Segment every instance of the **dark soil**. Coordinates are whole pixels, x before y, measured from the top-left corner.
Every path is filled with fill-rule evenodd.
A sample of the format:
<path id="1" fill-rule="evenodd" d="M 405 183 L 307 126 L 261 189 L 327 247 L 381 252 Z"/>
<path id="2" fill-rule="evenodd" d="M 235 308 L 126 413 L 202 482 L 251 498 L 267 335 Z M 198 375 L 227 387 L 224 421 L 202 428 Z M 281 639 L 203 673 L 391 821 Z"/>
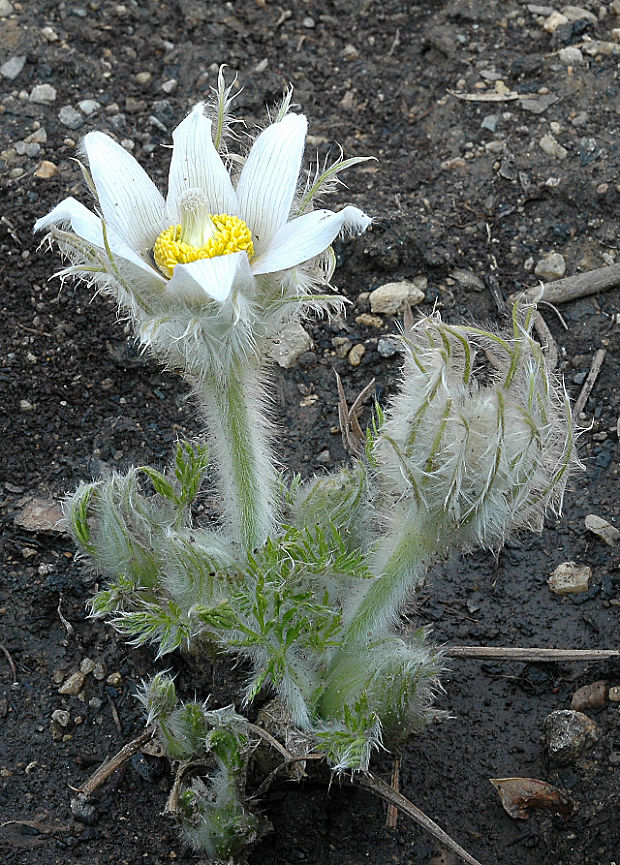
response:
<path id="1" fill-rule="evenodd" d="M 3 863 L 155 864 L 202 861 L 181 843 L 174 825 L 160 815 L 171 782 L 168 766 L 155 758 L 133 759 L 100 790 L 90 824 L 71 817 L 71 793 L 99 763 L 144 729 L 134 694 L 139 680 L 162 666 L 147 652 L 128 649 L 109 628 L 85 618 L 85 605 L 95 581 L 65 536 L 22 529 L 13 521 L 31 496 L 54 498 L 112 466 L 166 462 L 175 438 L 197 432 L 197 419 L 183 383 L 137 352 L 107 303 L 84 289 L 47 281 L 58 263 L 32 240 L 32 223 L 69 193 L 87 201 L 74 157 L 81 135 L 98 128 L 122 139 L 163 188 L 172 130 L 193 104 L 207 96 L 222 62 L 239 74 L 237 113 L 252 127 L 290 81 L 311 126 L 310 157 L 340 142 L 346 155 L 375 155 L 379 160 L 352 171 L 333 204 L 354 202 L 376 217 L 372 233 L 338 248 L 337 286 L 352 300 L 348 321 L 310 324 L 315 345 L 289 372 L 277 371 L 274 392 L 284 461 L 305 475 L 344 458 L 337 427 L 334 368 L 351 398 L 375 375 L 380 400 L 390 393 L 398 374 L 398 358 L 382 359 L 376 341 L 397 326 L 387 316 L 379 329 L 355 321 L 367 308 L 366 292 L 380 284 L 422 274 L 429 280 L 423 313 L 437 306 L 447 321 L 500 320 L 494 296 L 537 284 L 531 266 L 550 250 L 563 254 L 569 274 L 602 266 L 617 256 L 620 96 L 617 55 L 604 48 L 569 68 L 557 52 L 590 38 L 610 42 L 620 19 L 610 4 L 583 0 L 588 13 L 550 33 L 525 3 L 495 0 L 425 2 L 325 0 L 246 2 L 25 0 L 0 20 L 0 63 L 25 54 L 25 64 L 15 79 L 0 78 L 2 216 L 0 222 L 1 267 L 2 505 L 4 566 L 0 583 L 0 779 L 0 853 Z M 486 865 L 611 865 L 620 852 L 620 714 L 614 702 L 594 714 L 599 743 L 584 759 L 562 769 L 549 763 L 541 738 L 544 718 L 553 709 L 568 708 L 576 687 L 600 679 L 620 686 L 620 664 L 538 665 L 453 660 L 438 704 L 451 716 L 409 743 L 403 758 L 400 789 Z M 566 330 L 550 308 L 543 311 L 559 347 L 568 388 L 575 398 L 597 348 L 607 348 L 607 357 L 585 413 L 581 452 L 587 471 L 574 478 L 561 521 L 549 521 L 542 536 L 511 543 L 497 558 L 479 552 L 439 567 L 411 610 L 412 620 L 432 624 L 437 643 L 588 648 L 616 646 L 620 600 L 619 547 L 609 547 L 584 529 L 588 512 L 618 521 L 618 293 L 617 289 L 561 306 Z M 403 816 L 396 831 L 384 829 L 384 806 L 348 782 L 275 786 L 261 804 L 275 829 L 250 855 L 250 865 L 324 865 L 453 862 Z M 488 778 L 525 775 L 558 784 L 580 807 L 569 821 L 539 811 L 526 823 L 506 816 Z M 551 595 L 545 581 L 559 562 L 587 563 L 593 570 L 593 588 L 572 600 Z M 518 93 L 556 97 L 535 103 L 461 101 L 448 91 L 493 92 L 496 79 Z M 103 664 L 111 682 L 88 675 L 82 695 L 61 697 L 57 688 L 87 658 Z M 229 670 L 222 663 L 205 671 L 198 695 L 227 699 Z M 366 353 L 356 369 L 333 352 L 334 336 L 365 344 Z M 538 143 L 550 132 L 568 152 L 563 160 L 545 153 Z M 192 695 L 196 686 L 182 658 L 174 658 L 181 689 Z M 37 105 L 28 96 L 41 83 L 57 89 L 55 101 Z M 70 712 L 67 728 L 49 726 L 56 708 Z M 51 180 L 36 176 L 43 159 L 58 168 Z M 375 769 L 388 778 L 392 759 L 384 754 Z M 100 104 L 89 117 L 77 107 L 86 98 Z M 19 144 L 38 130 L 39 147 Z"/>

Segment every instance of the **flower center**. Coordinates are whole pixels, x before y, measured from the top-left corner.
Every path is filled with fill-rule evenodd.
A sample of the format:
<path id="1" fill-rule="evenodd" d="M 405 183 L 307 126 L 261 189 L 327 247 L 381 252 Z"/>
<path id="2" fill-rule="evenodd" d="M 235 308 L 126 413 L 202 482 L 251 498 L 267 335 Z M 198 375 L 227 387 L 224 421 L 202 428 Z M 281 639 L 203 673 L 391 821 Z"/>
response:
<path id="1" fill-rule="evenodd" d="M 178 263 L 186 264 L 201 259 L 210 258 L 242 251 L 247 252 L 249 260 L 254 256 L 254 250 L 250 230 L 244 221 L 237 217 L 226 214 L 208 215 L 209 224 L 205 226 L 208 239 L 201 245 L 195 245 L 186 241 L 187 233 L 182 225 L 173 225 L 161 232 L 154 244 L 153 254 L 156 265 L 166 277 L 171 278 L 175 267 Z"/>

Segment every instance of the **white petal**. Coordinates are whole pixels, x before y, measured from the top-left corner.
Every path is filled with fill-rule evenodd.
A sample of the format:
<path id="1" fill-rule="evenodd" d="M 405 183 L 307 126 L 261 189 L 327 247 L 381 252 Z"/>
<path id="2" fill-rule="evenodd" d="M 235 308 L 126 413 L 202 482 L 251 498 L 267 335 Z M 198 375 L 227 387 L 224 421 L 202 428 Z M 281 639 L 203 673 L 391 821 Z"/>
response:
<path id="1" fill-rule="evenodd" d="M 201 189 L 207 197 L 209 212 L 213 214 L 224 213 L 238 216 L 237 198 L 229 174 L 213 144 L 211 128 L 211 120 L 204 116 L 202 104 L 198 104 L 173 132 L 173 150 L 169 174 L 169 185 L 167 201 L 168 212 L 173 222 L 180 223 L 179 201 L 182 194 L 188 189 L 197 188 Z"/>
<path id="2" fill-rule="evenodd" d="M 37 232 L 55 226 L 69 226 L 76 235 L 98 249 L 106 256 L 105 243 L 102 222 L 96 215 L 73 197 L 69 197 L 61 202 L 49 213 L 35 222 L 34 231 Z M 107 240 L 110 250 L 115 258 L 121 259 L 143 272 L 141 276 L 137 273 L 131 274 L 138 278 L 149 278 L 162 285 L 166 282 L 165 278 L 138 255 L 126 244 L 112 228 L 107 227 Z"/>
<path id="3" fill-rule="evenodd" d="M 163 197 L 145 172 L 131 154 L 105 134 L 98 132 L 91 132 L 84 137 L 83 144 L 88 159 L 90 171 L 96 187 L 103 216 L 108 226 L 112 227 L 130 247 L 139 253 L 146 253 L 151 249 L 159 233 L 168 226 Z"/>
<path id="4" fill-rule="evenodd" d="M 174 269 L 174 273 L 166 288 L 167 293 L 180 296 L 189 301 L 204 301 L 206 296 L 222 304 L 228 299 L 234 286 L 243 287 L 251 280 L 248 258 L 246 252 L 238 252 L 199 260 L 186 264 L 177 264 Z"/>
<path id="5" fill-rule="evenodd" d="M 251 269 L 253 274 L 271 273 L 293 267 L 318 255 L 328 247 L 343 229 L 352 233 L 362 233 L 371 224 L 371 219 L 358 208 L 348 206 L 338 213 L 327 210 L 318 210 L 297 218 L 283 226 L 277 233 L 266 251 L 252 261 Z"/>
<path id="6" fill-rule="evenodd" d="M 255 251 L 258 256 L 265 250 L 278 230 L 288 219 L 300 169 L 308 121 L 304 116 L 291 114 L 279 122 L 271 125 L 258 137 L 249 154 L 237 186 L 240 212 L 252 233 Z"/>

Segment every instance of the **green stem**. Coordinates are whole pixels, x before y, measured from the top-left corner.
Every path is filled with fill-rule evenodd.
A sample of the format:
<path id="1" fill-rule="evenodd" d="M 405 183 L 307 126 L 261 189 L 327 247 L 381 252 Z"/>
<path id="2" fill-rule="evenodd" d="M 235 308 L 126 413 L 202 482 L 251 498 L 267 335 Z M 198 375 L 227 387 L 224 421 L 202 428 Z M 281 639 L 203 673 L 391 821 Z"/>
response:
<path id="1" fill-rule="evenodd" d="M 239 366 L 220 379 L 210 378 L 194 384 L 194 389 L 200 399 L 207 424 L 209 444 L 219 476 L 220 503 L 228 532 L 236 536 L 246 549 L 253 550 L 260 546 L 273 531 L 274 524 L 276 475 L 268 439 L 270 424 L 265 418 L 264 399 L 264 388 L 257 369 Z"/>
<path id="2" fill-rule="evenodd" d="M 345 612 L 346 625 L 343 643 L 333 658 L 327 677 L 328 684 L 320 699 L 319 715 L 326 718 L 340 716 L 343 705 L 356 697 L 355 692 L 372 672 L 365 669 L 367 658 L 362 649 L 383 636 L 389 623 L 396 617 L 401 606 L 408 596 L 417 586 L 429 563 L 431 547 L 412 526 L 416 524 L 408 511 L 395 530 L 389 534 L 377 552 L 373 569 L 378 576 L 358 599 L 352 599 L 351 610 Z"/>

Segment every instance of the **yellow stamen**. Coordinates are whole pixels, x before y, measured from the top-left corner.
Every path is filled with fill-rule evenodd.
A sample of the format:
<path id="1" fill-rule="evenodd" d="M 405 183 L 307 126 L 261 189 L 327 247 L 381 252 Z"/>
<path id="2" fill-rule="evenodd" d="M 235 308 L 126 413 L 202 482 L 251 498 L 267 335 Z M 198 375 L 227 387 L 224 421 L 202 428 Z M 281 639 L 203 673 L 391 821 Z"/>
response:
<path id="1" fill-rule="evenodd" d="M 254 251 L 251 233 L 245 222 L 237 217 L 226 214 L 208 215 L 216 231 L 203 246 L 197 247 L 182 240 L 182 225 L 174 225 L 162 231 L 156 240 L 153 249 L 153 254 L 156 265 L 166 277 L 171 278 L 176 265 L 180 263 L 186 264 L 201 259 L 209 258 L 241 251 L 247 252 L 250 261 L 254 255 Z"/>

